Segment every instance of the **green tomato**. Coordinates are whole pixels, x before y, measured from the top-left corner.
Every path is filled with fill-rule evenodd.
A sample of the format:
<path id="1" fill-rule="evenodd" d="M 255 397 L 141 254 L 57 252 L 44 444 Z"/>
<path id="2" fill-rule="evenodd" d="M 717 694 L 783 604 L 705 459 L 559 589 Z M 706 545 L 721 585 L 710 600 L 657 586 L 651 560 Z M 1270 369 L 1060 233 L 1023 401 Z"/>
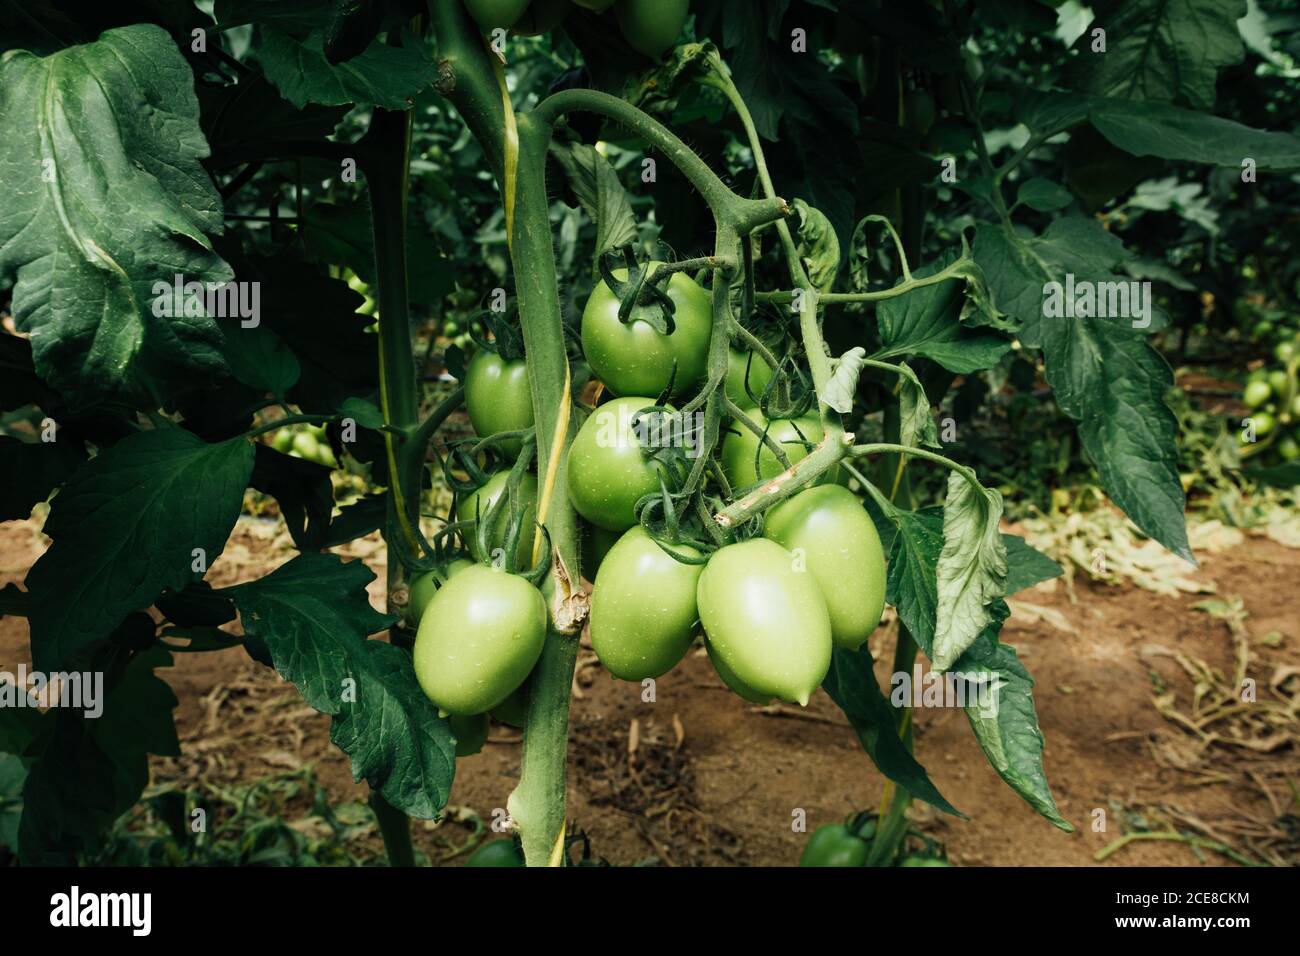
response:
<path id="1" fill-rule="evenodd" d="M 923 89 L 915 89 L 905 93 L 903 99 L 903 117 L 907 128 L 924 137 L 928 133 L 935 120 L 936 108 L 933 96 L 927 91 Z"/>
<path id="2" fill-rule="evenodd" d="M 596 409 L 582 425 L 568 452 L 567 485 L 570 500 L 577 512 L 590 523 L 609 531 L 623 531 L 636 524 L 634 505 L 642 497 L 659 491 L 659 476 L 664 469 L 659 463 L 647 460 L 637 439 L 637 430 L 632 427 L 632 418 L 638 411 L 654 406 L 654 399 L 642 397 L 623 397 L 607 403 Z"/>
<path id="3" fill-rule="evenodd" d="M 1274 416 L 1267 411 L 1259 411 L 1252 414 L 1251 419 L 1254 424 L 1255 434 L 1257 438 L 1262 438 L 1268 435 L 1273 429 L 1276 423 Z"/>
<path id="4" fill-rule="evenodd" d="M 1294 417 L 1300 419 L 1300 394 L 1293 397 L 1291 405 L 1291 412 Z"/>
<path id="5" fill-rule="evenodd" d="M 524 512 L 522 526 L 515 557 L 515 569 L 526 569 L 532 566 L 532 553 L 536 529 L 537 478 L 530 474 L 524 474 L 519 487 L 520 502 Z M 475 523 L 478 516 L 485 516 L 504 494 L 509 478 L 509 471 L 501 471 L 490 477 L 484 485 L 461 501 L 457 509 L 457 519 L 462 522 Z M 489 533 L 489 545 L 491 553 L 503 547 L 509 527 L 509 511 L 504 508 L 495 517 Z M 478 545 L 476 528 L 466 528 L 462 537 L 474 558 L 479 561 L 490 562 L 494 560 L 494 554 L 481 555 Z"/>
<path id="6" fill-rule="evenodd" d="M 503 702 L 492 709 L 490 715 L 493 719 L 512 727 L 520 729 L 526 727 L 529 698 L 526 684 L 522 684 L 509 695 Z"/>
<path id="7" fill-rule="evenodd" d="M 621 536 L 621 532 L 607 530 L 586 522 L 582 522 L 582 550 L 581 561 L 584 576 L 590 581 L 594 580 L 605 557 Z"/>
<path id="8" fill-rule="evenodd" d="M 598 13 L 603 12 L 613 5 L 614 0 L 572 0 L 575 4 Z"/>
<path id="9" fill-rule="evenodd" d="M 855 835 L 843 824 L 830 824 L 818 828 L 808 839 L 799 862 L 799 867 L 860 867 L 865 864 L 869 850 L 869 844 Z"/>
<path id="10" fill-rule="evenodd" d="M 1293 461 L 1300 457 L 1300 443 L 1292 436 L 1286 436 L 1277 443 L 1277 450 L 1284 461 Z"/>
<path id="11" fill-rule="evenodd" d="M 470 715 L 483 713 L 501 704 L 528 676 L 540 656 L 547 630 L 547 608 L 542 594 L 522 577 L 478 565 L 462 570 L 437 591 L 420 623 L 412 656 L 417 680 L 429 699 L 448 714 Z"/>
<path id="12" fill-rule="evenodd" d="M 1243 394 L 1243 400 L 1248 408 L 1255 408 L 1261 405 L 1271 397 L 1273 391 L 1266 381 L 1255 381 L 1247 384 Z"/>
<path id="13" fill-rule="evenodd" d="M 465 0 L 465 7 L 484 32 L 499 28 L 509 28 L 520 18 L 528 4 L 528 0 Z"/>
<path id="14" fill-rule="evenodd" d="M 1284 394 L 1287 388 L 1287 376 L 1285 371 L 1280 369 L 1276 369 L 1268 372 L 1267 381 L 1270 387 L 1275 394 L 1280 395 Z"/>
<path id="15" fill-rule="evenodd" d="M 696 592 L 702 566 L 684 564 L 667 555 L 641 526 L 636 526 L 625 533 L 607 554 L 594 583 L 589 618 L 592 647 L 600 661 L 613 676 L 633 682 L 666 674 L 684 657 L 691 644 L 697 619 Z M 697 557 L 699 552 L 687 546 L 678 546 L 682 553 Z"/>
<path id="16" fill-rule="evenodd" d="M 320 451 L 319 444 L 315 436 L 306 431 L 295 433 L 292 440 L 292 449 L 298 452 L 304 459 L 315 461 L 319 457 Z"/>
<path id="17" fill-rule="evenodd" d="M 465 378 L 466 407 L 472 425 L 479 436 L 485 438 L 503 432 L 526 429 L 534 425 L 534 414 L 526 365 L 523 360 L 505 361 L 496 353 L 481 349 L 469 363 Z M 498 446 L 507 457 L 517 457 L 522 447 L 522 442 L 516 439 L 505 442 Z"/>
<path id="18" fill-rule="evenodd" d="M 626 325 L 618 320 L 620 301 L 602 280 L 596 285 L 584 308 L 582 319 L 582 349 L 594 373 L 617 396 L 657 396 L 666 388 L 676 363 L 673 396 L 681 395 L 699 385 L 707 370 L 707 356 L 712 325 L 710 295 L 685 273 L 674 273 L 667 284 L 667 295 L 675 304 L 673 334 L 664 335 L 638 316 L 660 312 L 658 305 L 635 306 Z M 616 279 L 627 279 L 627 269 L 613 270 Z M 652 262 L 648 264 L 652 275 L 662 263 Z"/>
<path id="19" fill-rule="evenodd" d="M 615 11 L 620 28 L 632 48 L 652 59 L 657 59 L 674 46 L 684 26 L 689 10 L 689 0 L 618 0 Z"/>
<path id="20" fill-rule="evenodd" d="M 783 469 L 778 459 L 748 428 L 732 422 L 722 443 L 721 464 L 724 473 L 734 489 L 744 488 L 780 474 Z M 797 419 L 778 419 L 770 422 L 767 435 L 783 449 L 792 464 L 807 456 L 809 449 L 804 445 L 805 441 L 815 444 L 822 440 L 824 433 L 819 418 L 814 414 Z M 747 416 L 761 428 L 769 425 L 768 421 L 759 411 L 750 411 Z M 834 481 L 838 474 L 838 468 L 834 468 L 819 478 L 818 484 Z M 760 454 L 758 470 L 754 470 L 756 453 Z"/>
<path id="21" fill-rule="evenodd" d="M 718 654 L 706 637 L 705 646 L 709 659 L 719 677 L 728 688 L 738 696 L 747 701 L 760 705 L 768 705 L 772 699 L 771 694 L 762 694 L 745 684 L 726 664 Z"/>
<path id="22" fill-rule="evenodd" d="M 764 535 L 797 555 L 801 550 L 808 570 L 815 579 L 828 606 L 834 644 L 851 651 L 859 648 L 879 624 L 885 601 L 886 559 L 874 524 L 858 497 L 840 485 L 823 485 L 805 489 L 771 509 L 766 515 Z"/>
<path id="23" fill-rule="evenodd" d="M 934 858 L 918 857 L 908 857 L 903 859 L 899 865 L 902 867 L 950 867 L 951 864 L 943 860 Z"/>
<path id="24" fill-rule="evenodd" d="M 272 447 L 276 450 L 283 453 L 287 453 L 292 449 L 294 437 L 294 433 L 285 428 L 277 430 L 271 442 Z"/>
<path id="25" fill-rule="evenodd" d="M 1276 345 L 1274 349 L 1274 354 L 1277 360 L 1285 364 L 1290 362 L 1296 353 L 1296 346 L 1294 342 L 1290 341 L 1284 341 Z"/>
<path id="26" fill-rule="evenodd" d="M 756 397 L 761 397 L 772 377 L 772 370 L 762 358 L 754 353 L 730 349 L 725 388 L 727 397 L 740 408 L 747 409 L 755 408 L 757 404 L 746 391 L 746 384 Z"/>
<path id="27" fill-rule="evenodd" d="M 468 867 L 524 867 L 525 863 L 521 853 L 512 839 L 496 839 L 488 842 L 479 847 L 467 860 L 464 865 Z"/>
<path id="28" fill-rule="evenodd" d="M 486 742 L 489 730 L 489 719 L 487 714 L 469 715 L 453 715 L 448 718 L 451 731 L 456 740 L 455 753 L 457 757 L 466 757 L 479 753 Z"/>
<path id="29" fill-rule="evenodd" d="M 831 624 L 825 600 L 812 574 L 795 570 L 795 556 L 773 541 L 760 537 L 724 547 L 713 554 L 700 577 L 697 592 L 699 615 L 713 651 L 733 675 L 758 695 L 766 694 L 804 706 L 829 670 L 832 647 Z"/>
<path id="30" fill-rule="evenodd" d="M 454 575 L 465 568 L 474 566 L 474 562 L 463 558 L 452 560 L 445 572 L 435 569 L 419 573 L 412 578 L 409 584 L 409 598 L 407 608 L 407 621 L 417 626 L 438 588 Z"/>
<path id="31" fill-rule="evenodd" d="M 1262 320 L 1255 325 L 1252 331 L 1252 336 L 1257 339 L 1263 339 L 1268 337 L 1273 333 L 1274 329 L 1273 323 L 1267 320 Z"/>
<path id="32" fill-rule="evenodd" d="M 570 0 L 532 0 L 527 9 L 514 26 L 514 31 L 521 35 L 530 36 L 543 34 L 551 31 L 561 23 L 570 11 Z"/>

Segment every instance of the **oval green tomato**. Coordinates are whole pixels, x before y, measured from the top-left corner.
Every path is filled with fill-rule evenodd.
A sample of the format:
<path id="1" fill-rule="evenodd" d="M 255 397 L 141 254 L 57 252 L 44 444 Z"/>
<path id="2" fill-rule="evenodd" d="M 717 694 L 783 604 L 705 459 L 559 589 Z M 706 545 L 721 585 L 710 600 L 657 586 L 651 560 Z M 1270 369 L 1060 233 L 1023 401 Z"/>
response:
<path id="1" fill-rule="evenodd" d="M 624 397 L 607 403 L 597 408 L 582 425 L 569 450 L 567 469 L 567 489 L 572 504 L 579 514 L 590 523 L 609 531 L 623 531 L 636 524 L 634 506 L 641 497 L 658 492 L 662 466 L 645 458 L 632 422 L 636 412 L 654 406 L 654 399 L 642 397 Z"/>
<path id="2" fill-rule="evenodd" d="M 527 36 L 544 34 L 552 30 L 562 22 L 570 9 L 570 0 L 532 0 L 527 9 L 514 25 L 515 32 Z"/>
<path id="3" fill-rule="evenodd" d="M 610 673 L 623 680 L 637 681 L 660 676 L 672 669 L 684 656 L 692 643 L 697 616 L 696 589 L 702 566 L 681 563 L 665 553 L 639 525 L 626 532 L 607 554 L 595 579 L 590 608 L 590 638 L 597 657 Z M 699 552 L 687 546 L 678 546 L 682 553 L 697 557 Z"/>
<path id="4" fill-rule="evenodd" d="M 689 9 L 689 0 L 617 0 L 615 11 L 620 28 L 628 42 L 634 49 L 652 59 L 657 59 L 674 45 L 683 28 Z"/>
<path id="5" fill-rule="evenodd" d="M 850 650 L 857 650 L 876 628 L 884 608 L 886 568 L 881 541 L 872 520 L 858 498 L 840 485 L 824 485 L 805 489 L 771 509 L 766 515 L 764 535 L 803 559 L 807 569 L 817 581 L 828 608 L 835 645 Z"/>
<path id="6" fill-rule="evenodd" d="M 718 675 L 725 685 L 735 694 L 745 700 L 760 705 L 766 705 L 770 703 L 773 697 L 769 694 L 761 694 L 743 683 L 721 658 L 706 637 L 705 645 L 708 657 Z"/>
<path id="7" fill-rule="evenodd" d="M 304 458 L 313 461 L 317 459 L 320 453 L 319 444 L 315 436 L 306 431 L 295 433 L 292 440 L 292 449 Z"/>
<path id="8" fill-rule="evenodd" d="M 456 757 L 466 757 L 479 753 L 486 742 L 489 730 L 489 719 L 487 714 L 467 715 L 453 715 L 449 716 L 449 726 L 456 741 L 455 750 Z"/>
<path id="9" fill-rule="evenodd" d="M 1290 341 L 1285 341 L 1277 344 L 1274 349 L 1274 354 L 1277 360 L 1283 363 L 1289 363 L 1296 353 L 1296 345 Z"/>
<path id="10" fill-rule="evenodd" d="M 294 433 L 285 428 L 281 428 L 275 432 L 274 436 L 271 441 L 271 444 L 274 449 L 283 453 L 287 453 L 291 450 L 293 445 Z"/>
<path id="11" fill-rule="evenodd" d="M 522 577 L 478 565 L 462 570 L 437 591 L 419 625 L 413 655 L 416 678 L 429 699 L 448 714 L 470 715 L 482 713 L 502 703 L 527 677 L 541 654 L 547 627 L 547 608 L 541 593 Z"/>
<path id="12" fill-rule="evenodd" d="M 829 670 L 832 648 L 831 625 L 826 603 L 811 573 L 795 570 L 795 557 L 771 539 L 758 538 L 723 547 L 713 554 L 699 579 L 697 596 L 700 618 L 712 648 L 728 670 L 753 691 L 804 705 Z"/>
<path id="13" fill-rule="evenodd" d="M 438 588 L 453 575 L 466 568 L 474 566 L 474 562 L 463 558 L 452 560 L 445 572 L 435 569 L 419 573 L 413 576 L 408 586 L 409 596 L 407 608 L 407 621 L 417 626 Z"/>
<path id="14" fill-rule="evenodd" d="M 466 372 L 465 385 L 466 407 L 472 425 L 479 436 L 484 438 L 504 432 L 526 429 L 534 425 L 534 415 L 526 364 L 522 359 L 508 362 L 489 350 L 480 350 L 470 362 Z M 521 440 L 509 440 L 498 446 L 507 457 L 518 456 L 522 446 Z"/>
<path id="15" fill-rule="evenodd" d="M 830 824 L 818 828 L 809 838 L 799 861 L 799 867 L 860 867 L 864 865 L 868 855 L 869 845 L 850 831 L 844 824 Z"/>
<path id="16" fill-rule="evenodd" d="M 772 370 L 762 358 L 754 353 L 731 349 L 729 353 L 728 366 L 725 387 L 727 396 L 734 404 L 743 409 L 756 408 L 756 398 L 761 398 L 772 377 Z M 755 397 L 751 398 L 746 389 L 746 383 Z"/>
<path id="17" fill-rule="evenodd" d="M 520 18 L 528 4 L 528 0 L 465 0 L 465 6 L 473 18 L 484 31 L 490 31 L 499 28 L 509 28 Z"/>
<path id="18" fill-rule="evenodd" d="M 1291 405 L 1291 414 L 1297 418 L 1300 418 L 1300 394 L 1297 394 L 1293 399 Z"/>
<path id="19" fill-rule="evenodd" d="M 1274 393 L 1280 395 L 1285 392 L 1287 385 L 1287 376 L 1285 370 L 1275 369 L 1268 372 L 1267 377 L 1267 382 Z"/>
<path id="20" fill-rule="evenodd" d="M 778 458 L 750 430 L 734 422 L 728 426 L 728 432 L 722 443 L 721 464 L 724 473 L 734 489 L 744 488 L 780 474 L 783 470 Z M 761 428 L 766 427 L 768 436 L 782 448 L 792 464 L 807 456 L 809 449 L 804 442 L 819 443 L 825 435 L 818 416 L 810 415 L 797 419 L 777 419 L 770 422 L 758 411 L 752 410 L 746 414 Z M 838 475 L 838 468 L 833 468 L 818 479 L 818 483 L 833 481 Z M 759 454 L 757 471 L 755 466 L 756 454 Z"/>
<path id="21" fill-rule="evenodd" d="M 519 496 L 524 515 L 515 557 L 515 570 L 524 570 L 532 566 L 532 552 L 536 528 L 537 479 L 532 474 L 524 474 L 519 487 Z M 486 515 L 497 503 L 505 492 L 510 472 L 502 471 L 490 477 L 484 485 L 463 499 L 457 507 L 457 520 L 467 523 L 475 523 L 478 517 Z M 509 528 L 509 510 L 503 507 L 493 521 L 489 535 L 489 548 L 491 553 L 503 547 Z M 494 561 L 494 554 L 482 555 L 478 546 L 476 528 L 465 528 L 462 538 L 476 560 L 490 562 Z"/>
<path id="22" fill-rule="evenodd" d="M 496 839 L 483 844 L 469 857 L 464 865 L 468 867 L 525 867 L 525 862 L 520 851 L 512 839 Z"/>
<path id="23" fill-rule="evenodd" d="M 657 305 L 635 306 L 626 325 L 619 321 L 620 302 L 604 282 L 598 282 L 584 308 L 582 319 L 582 348 L 594 373 L 617 396 L 647 395 L 655 398 L 666 388 L 676 362 L 673 396 L 680 395 L 698 386 L 705 376 L 712 321 L 710 295 L 685 273 L 673 273 L 667 285 L 667 295 L 675 304 L 673 334 L 664 335 L 638 316 L 661 312 Z M 627 279 L 627 269 L 614 270 L 615 278 Z M 661 262 L 648 263 L 652 276 Z"/>
<path id="24" fill-rule="evenodd" d="M 1255 381 L 1247 384 L 1243 394 L 1243 402 L 1250 408 L 1255 408 L 1267 401 L 1272 394 L 1272 389 L 1266 381 Z"/>
<path id="25" fill-rule="evenodd" d="M 1300 445 L 1295 438 L 1291 436 L 1287 436 L 1279 441 L 1277 445 L 1278 452 L 1284 461 L 1293 461 L 1300 457 Z"/>
<path id="26" fill-rule="evenodd" d="M 1252 414 L 1251 419 L 1254 424 L 1255 434 L 1257 438 L 1262 438 L 1271 433 L 1276 423 L 1274 416 L 1266 411 L 1259 411 Z"/>

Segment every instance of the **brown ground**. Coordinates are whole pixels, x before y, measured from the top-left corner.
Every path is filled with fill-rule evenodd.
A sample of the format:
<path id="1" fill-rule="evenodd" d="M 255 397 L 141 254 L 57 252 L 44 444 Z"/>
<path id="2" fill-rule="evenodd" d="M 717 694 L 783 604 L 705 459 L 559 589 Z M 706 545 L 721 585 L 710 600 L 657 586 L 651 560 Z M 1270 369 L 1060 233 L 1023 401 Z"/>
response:
<path id="1" fill-rule="evenodd" d="M 1062 811 L 1082 832 L 1065 835 L 1040 819 L 989 768 L 960 712 L 928 710 L 917 714 L 918 753 L 940 790 L 971 818 L 963 822 L 919 808 L 916 825 L 946 844 L 953 862 L 972 865 L 1091 865 L 1096 852 L 1122 835 L 1124 808 L 1220 839 L 1241 850 L 1264 848 L 1277 859 L 1298 863 L 1295 840 L 1284 846 L 1277 819 L 1297 809 L 1288 788 L 1300 784 L 1296 713 L 1300 700 L 1300 622 L 1293 589 L 1300 583 L 1300 554 L 1261 537 L 1252 537 L 1226 554 L 1206 556 L 1200 574 L 1217 583 L 1218 597 L 1243 599 L 1250 675 L 1257 679 L 1259 700 L 1276 702 L 1270 724 L 1251 708 L 1243 719 L 1212 725 L 1231 741 L 1203 744 L 1156 708 L 1154 674 L 1174 695 L 1171 705 L 1184 715 L 1192 711 L 1192 682 L 1175 658 L 1152 652 L 1159 646 L 1232 675 L 1237 644 L 1224 622 L 1191 608 L 1200 596 L 1164 597 L 1134 588 L 1076 583 L 1074 603 L 1063 586 L 1021 594 L 1021 601 L 1059 612 L 1060 618 L 1021 608 L 1003 632 L 1037 680 L 1036 700 L 1047 747 L 1046 768 Z M 764 712 L 727 693 L 700 652 L 658 682 L 656 703 L 642 702 L 640 686 L 610 680 L 592 659 L 580 671 L 571 727 L 570 820 L 589 835 L 595 853 L 615 863 L 780 865 L 796 862 L 804 837 L 791 831 L 792 812 L 805 809 L 810 828 L 878 803 L 881 781 L 835 706 L 820 691 L 809 707 Z M 345 758 L 328 743 L 327 719 L 306 708 L 292 687 L 236 650 L 217 654 L 182 654 L 166 677 L 181 701 L 177 717 L 186 755 L 155 763 L 155 781 L 239 783 L 309 764 L 336 800 L 364 800 L 365 788 L 352 782 Z M 450 803 L 490 821 L 516 782 L 519 732 L 496 725 L 484 752 L 461 762 Z M 244 521 L 209 579 L 218 585 L 253 577 L 288 557 L 266 522 Z M 44 545 L 33 523 L 0 523 L 0 584 L 20 579 Z M 1137 842 L 1111 857 L 1104 865 L 1194 864 L 1192 848 L 1171 842 Z M 25 621 L 0 619 L 0 669 L 28 660 Z M 467 831 L 417 826 L 418 844 L 433 857 Z M 1091 829 L 1098 808 L 1106 812 L 1106 833 Z M 369 564 L 383 552 L 361 548 Z M 1224 857 L 1208 852 L 1206 863 L 1224 863 Z M 1280 734 L 1259 745 L 1263 729 Z"/>

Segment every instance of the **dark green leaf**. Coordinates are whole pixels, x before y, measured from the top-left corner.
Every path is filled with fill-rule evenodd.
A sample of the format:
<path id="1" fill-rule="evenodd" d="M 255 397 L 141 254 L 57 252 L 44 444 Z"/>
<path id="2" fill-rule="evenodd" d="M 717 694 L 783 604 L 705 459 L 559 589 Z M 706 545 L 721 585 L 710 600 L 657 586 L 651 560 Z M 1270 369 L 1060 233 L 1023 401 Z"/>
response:
<path id="1" fill-rule="evenodd" d="M 67 480 L 87 457 L 82 443 L 66 437 L 56 441 L 27 443 L 10 437 L 0 436 L 0 474 L 5 486 L 5 493 L 0 498 L 0 521 L 28 518 L 34 505 L 47 499 L 53 491 Z"/>
<path id="2" fill-rule="evenodd" d="M 276 499 L 287 527 L 296 546 L 303 551 L 318 550 L 329 524 L 333 505 L 333 488 L 330 478 L 330 469 L 315 462 L 281 453 L 260 442 L 255 446 L 256 454 L 254 466 L 248 481 L 250 486 Z"/>
<path id="3" fill-rule="evenodd" d="M 1035 177 L 1021 183 L 1017 195 L 1018 202 L 1040 212 L 1053 212 L 1064 208 L 1072 202 L 1072 196 L 1065 188 L 1050 180 L 1040 177 Z"/>
<path id="4" fill-rule="evenodd" d="M 417 95 L 436 80 L 437 68 L 423 44 L 412 33 L 405 34 L 401 47 L 375 43 L 359 55 L 343 63 L 331 64 L 325 56 L 323 34 L 316 31 L 301 41 L 272 27 L 262 26 L 258 57 L 267 76 L 294 106 L 301 109 L 308 104 L 374 106 L 395 110 L 407 109 Z"/>
<path id="5" fill-rule="evenodd" d="M 1093 100 L 1088 116 L 1096 129 L 1114 145 L 1136 156 L 1149 156 L 1238 168 L 1247 157 L 1261 170 L 1294 170 L 1300 167 L 1300 137 L 1280 132 L 1268 132 L 1248 127 L 1234 121 L 1167 104 L 1106 99 Z"/>
<path id="6" fill-rule="evenodd" d="M 1046 555 L 1026 543 L 1024 539 L 1016 535 L 1004 534 L 1001 537 L 1006 550 L 1009 571 L 1006 581 L 1006 594 L 1010 596 L 1046 580 L 1059 576 L 1063 573 L 1062 567 Z"/>
<path id="7" fill-rule="evenodd" d="M 301 377 L 301 368 L 296 357 L 275 333 L 262 324 L 245 328 L 241 324 L 232 322 L 223 327 L 222 353 L 237 380 L 261 392 L 269 392 L 281 401 Z"/>
<path id="8" fill-rule="evenodd" d="M 619 249 L 637 239 L 637 223 L 632 211 L 629 198 L 617 174 L 603 155 L 589 145 L 552 143 L 550 152 L 563 170 L 575 197 L 597 227 L 594 258 Z"/>

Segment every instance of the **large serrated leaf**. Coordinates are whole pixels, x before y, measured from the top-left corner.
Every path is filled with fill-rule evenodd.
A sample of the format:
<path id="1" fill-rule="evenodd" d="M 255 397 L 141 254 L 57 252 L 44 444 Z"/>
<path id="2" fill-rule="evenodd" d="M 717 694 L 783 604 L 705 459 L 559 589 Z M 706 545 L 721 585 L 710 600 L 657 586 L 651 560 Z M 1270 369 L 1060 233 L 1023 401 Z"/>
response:
<path id="1" fill-rule="evenodd" d="M 344 563 L 335 555 L 302 554 L 262 579 L 229 589 L 239 607 L 245 634 L 266 644 L 277 672 L 295 684 L 311 707 L 334 718 L 330 737 L 351 757 L 354 778 L 364 779 L 391 804 L 414 817 L 430 819 L 446 804 L 454 773 L 454 743 L 448 725 L 418 687 L 408 653 L 384 642 L 368 640 L 368 636 L 391 625 L 395 619 L 377 613 L 370 605 L 365 587 L 375 576 L 360 562 Z"/>
<path id="2" fill-rule="evenodd" d="M 1002 499 L 998 492 L 977 486 L 956 473 L 950 473 L 943 522 L 944 544 L 936 566 L 937 611 L 931 660 L 937 670 L 946 671 L 993 619 L 987 606 L 1004 596 L 1008 569 L 1006 551 L 998 527 L 1003 510 Z"/>
<path id="3" fill-rule="evenodd" d="M 220 554 L 239 515 L 253 462 L 253 446 L 242 437 L 212 446 L 180 428 L 166 427 L 132 435 L 93 458 L 66 483 L 53 503 L 44 531 L 54 542 L 27 575 L 33 661 L 40 670 L 56 670 L 70 654 L 107 636 L 129 612 L 149 606 L 165 588 L 178 589 L 204 575 L 194 570 L 196 548 L 203 551 L 207 567 Z"/>
<path id="4" fill-rule="evenodd" d="M 0 207 L 0 288 L 13 283 L 13 311 L 18 330 L 31 333 L 38 372 L 76 408 L 106 398 L 139 402 L 170 387 L 189 388 L 225 370 L 217 324 L 207 315 L 168 317 L 154 316 L 155 285 L 181 275 L 187 281 L 219 283 L 230 279 L 230 270 L 212 250 L 206 234 L 222 232 L 222 201 L 199 162 L 209 151 L 200 129 L 192 73 L 167 33 L 155 25 L 142 24 L 105 32 L 97 42 L 72 47 L 42 58 L 23 51 L 9 51 L 0 60 L 0 166 L 4 182 L 4 200 Z"/>
<path id="5" fill-rule="evenodd" d="M 573 192 L 583 209 L 597 226 L 597 232 L 594 255 L 597 258 L 605 253 L 617 250 L 637 239 L 636 222 L 627 193 L 619 177 L 604 156 L 592 147 L 584 144 L 567 144 L 553 143 L 549 151 L 562 168 Z"/>
<path id="6" fill-rule="evenodd" d="M 344 62 L 331 64 L 326 57 L 323 32 L 318 31 L 301 40 L 268 26 L 261 26 L 261 43 L 257 53 L 266 75 L 295 107 L 301 109 L 308 104 L 374 106 L 397 110 L 409 109 L 417 95 L 437 78 L 437 67 L 418 38 L 409 33 L 404 34 L 401 47 L 372 43 L 364 52 Z"/>

